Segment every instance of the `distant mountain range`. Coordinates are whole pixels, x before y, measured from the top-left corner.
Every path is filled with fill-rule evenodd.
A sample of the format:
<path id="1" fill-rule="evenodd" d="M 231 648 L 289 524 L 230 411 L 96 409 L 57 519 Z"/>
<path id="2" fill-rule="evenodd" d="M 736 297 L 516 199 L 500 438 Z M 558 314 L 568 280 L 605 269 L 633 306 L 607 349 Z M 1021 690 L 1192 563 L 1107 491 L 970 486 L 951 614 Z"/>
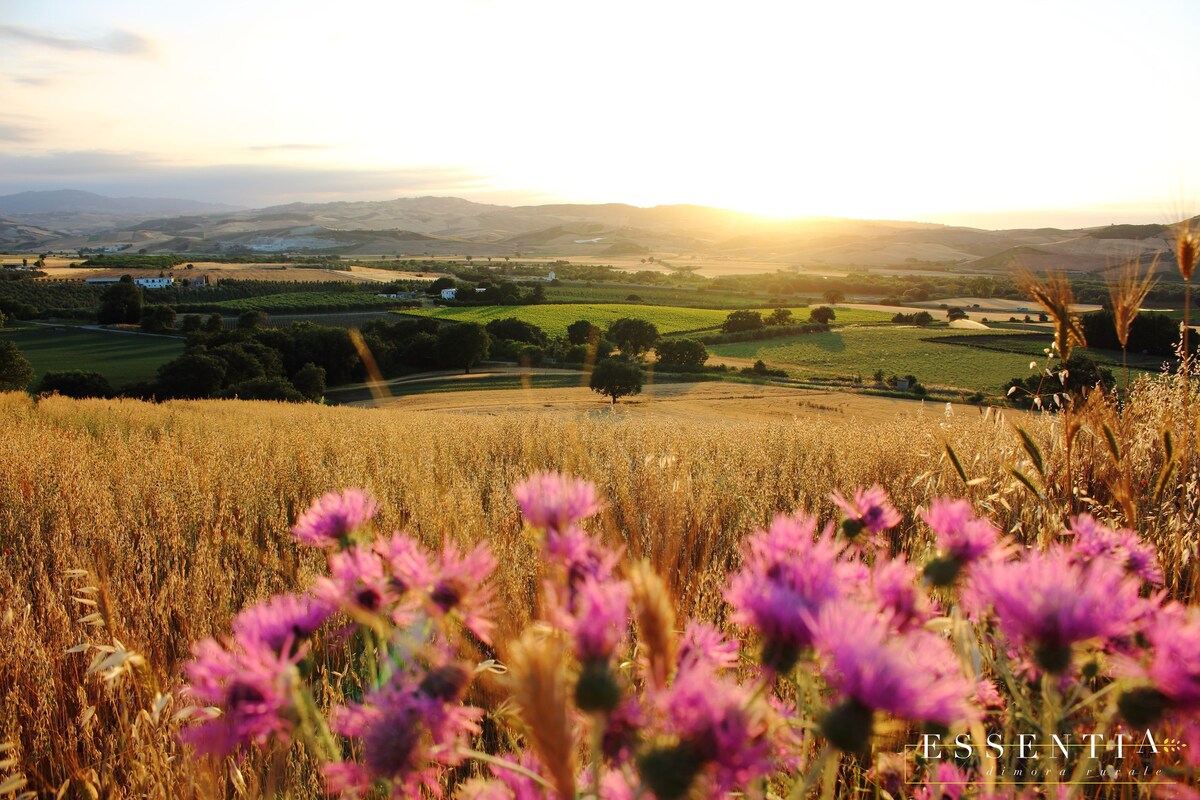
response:
<path id="1" fill-rule="evenodd" d="M 767 265 L 813 267 L 963 265 L 1002 272 L 1018 262 L 1034 269 L 1104 270 L 1125 259 L 1162 257 L 1169 267 L 1169 231 L 1165 225 L 1121 225 L 1073 231 L 1049 228 L 993 231 L 915 222 L 836 219 L 769 220 L 749 214 L 693 205 L 642 207 L 620 204 L 560 204 L 513 207 L 478 203 L 454 197 L 424 197 L 366 202 L 297 203 L 249 210 L 185 200 L 150 198 L 111 198 L 86 192 L 64 190 L 0 196 L 0 249 L 59 250 L 126 247 L 147 252 L 378 255 L 417 257 L 425 255 L 609 257 L 650 256 L 665 260 L 698 258 L 761 261 Z"/>

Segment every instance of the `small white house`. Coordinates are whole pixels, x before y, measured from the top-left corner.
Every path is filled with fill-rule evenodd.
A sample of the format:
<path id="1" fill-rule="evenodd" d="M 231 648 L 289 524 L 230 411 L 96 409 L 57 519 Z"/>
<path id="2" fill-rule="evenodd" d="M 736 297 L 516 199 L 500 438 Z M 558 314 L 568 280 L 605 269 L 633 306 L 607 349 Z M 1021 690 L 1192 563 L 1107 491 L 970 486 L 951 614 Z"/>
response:
<path id="1" fill-rule="evenodd" d="M 152 277 L 150 278 L 138 278 L 134 279 L 134 283 L 139 286 L 145 288 L 163 288 L 172 286 L 174 282 L 173 278 L 169 277 Z"/>
<path id="2" fill-rule="evenodd" d="M 452 300 L 456 299 L 457 288 L 447 288 L 441 290 L 441 299 L 446 300 Z"/>

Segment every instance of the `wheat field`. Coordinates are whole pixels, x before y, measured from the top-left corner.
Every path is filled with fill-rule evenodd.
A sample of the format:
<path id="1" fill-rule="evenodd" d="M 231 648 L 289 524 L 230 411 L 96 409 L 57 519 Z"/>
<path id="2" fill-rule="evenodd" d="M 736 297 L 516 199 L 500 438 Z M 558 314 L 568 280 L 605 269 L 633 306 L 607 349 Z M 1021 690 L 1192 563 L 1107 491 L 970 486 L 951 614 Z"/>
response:
<path id="1" fill-rule="evenodd" d="M 0 739 L 12 743 L 5 757 L 38 796 L 233 796 L 250 792 L 236 766 L 194 760 L 175 739 L 180 671 L 192 641 L 227 632 L 230 617 L 244 606 L 271 594 L 307 586 L 322 565 L 319 556 L 297 546 L 287 529 L 315 495 L 349 486 L 364 487 L 382 501 L 379 529 L 407 529 L 427 545 L 488 540 L 501 566 L 496 579 L 505 612 L 499 620 L 498 650 L 527 623 L 538 564 L 509 487 L 533 471 L 553 469 L 596 481 L 609 505 L 588 527 L 635 558 L 647 557 L 669 583 L 679 613 L 723 622 L 727 611 L 720 591 L 738 562 L 738 542 L 777 513 L 803 507 L 830 519 L 830 491 L 880 483 L 905 516 L 892 538 L 895 549 L 920 554 L 929 548 L 928 532 L 915 523 L 915 510 L 941 494 L 968 494 L 1020 540 L 1056 535 L 1061 523 L 1062 432 L 1059 420 L 989 413 L 929 419 L 784 421 L 572 416 L 511 412 L 489 416 L 213 401 L 149 404 L 133 401 L 81 401 L 0 394 L 0 401 L 0 683 Z M 1194 469 L 1186 462 L 1169 475 L 1168 500 L 1149 501 L 1163 457 L 1161 432 L 1180 420 L 1179 388 L 1163 378 L 1133 394 L 1125 413 L 1106 419 L 1122 447 L 1119 459 L 1106 454 L 1097 410 L 1074 440 L 1077 505 L 1120 521 L 1113 485 L 1130 485 L 1144 511 L 1140 527 L 1159 548 L 1173 596 L 1191 598 L 1197 536 L 1185 510 L 1196 507 Z M 321 795 L 304 763 L 289 769 L 291 797 Z M 1033 452 L 1015 433 L 1014 421 L 1029 431 Z"/>

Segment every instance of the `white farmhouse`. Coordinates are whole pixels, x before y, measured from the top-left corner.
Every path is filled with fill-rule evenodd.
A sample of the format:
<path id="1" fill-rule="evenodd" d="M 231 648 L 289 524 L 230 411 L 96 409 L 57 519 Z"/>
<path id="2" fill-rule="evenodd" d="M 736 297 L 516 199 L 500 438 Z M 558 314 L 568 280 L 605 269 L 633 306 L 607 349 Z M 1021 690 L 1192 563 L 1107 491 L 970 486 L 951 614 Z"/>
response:
<path id="1" fill-rule="evenodd" d="M 441 299 L 446 300 L 452 300 L 456 299 L 457 288 L 447 288 L 441 290 Z"/>
<path id="2" fill-rule="evenodd" d="M 145 288 L 164 288 L 174 285 L 174 280 L 170 277 L 152 277 L 148 278 L 138 278 L 134 279 L 134 283 L 139 286 Z"/>

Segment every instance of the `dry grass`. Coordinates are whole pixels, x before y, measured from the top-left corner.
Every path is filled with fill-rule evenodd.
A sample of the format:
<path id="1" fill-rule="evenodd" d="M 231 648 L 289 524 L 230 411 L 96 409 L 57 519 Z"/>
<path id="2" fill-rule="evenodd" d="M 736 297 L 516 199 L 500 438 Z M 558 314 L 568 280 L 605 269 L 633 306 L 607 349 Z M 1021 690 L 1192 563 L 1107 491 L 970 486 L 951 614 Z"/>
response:
<path id="1" fill-rule="evenodd" d="M 966 493 L 1020 538 L 1057 534 L 1061 520 L 1063 450 L 1056 422 L 1025 418 L 1038 459 L 1022 447 L 1009 422 L 991 414 L 862 423 L 825 417 L 820 422 L 688 421 L 647 417 L 564 417 L 515 412 L 484 416 L 210 401 L 151 405 L 129 401 L 41 400 L 11 393 L 0 401 L 0 641 L 0 733 L 32 791 L 113 797 L 252 796 L 266 791 L 274 773 L 257 757 L 238 768 L 196 760 L 174 741 L 180 669 L 193 640 L 226 632 L 232 615 L 251 601 L 308 584 L 322 564 L 293 544 L 287 527 L 316 494 L 347 486 L 366 487 L 383 501 L 382 530 L 405 527 L 433 547 L 446 536 L 463 543 L 488 539 L 502 566 L 496 578 L 504 609 L 497 634 L 501 658 L 527 620 L 539 568 L 508 487 L 534 470 L 558 469 L 596 481 L 609 506 L 589 527 L 639 560 L 645 557 L 663 577 L 679 615 L 724 621 L 724 577 L 737 565 L 740 540 L 776 513 L 802 506 L 830 516 L 830 490 L 880 482 L 905 514 L 894 546 L 917 554 L 929 547 L 928 533 L 914 521 L 915 510 L 937 495 Z M 1135 388 L 1126 413 L 1107 419 L 1120 451 L 1111 456 L 1098 412 L 1086 423 L 1075 447 L 1077 492 L 1100 517 L 1121 520 L 1118 486 L 1144 511 L 1142 523 L 1163 554 L 1173 595 L 1191 597 L 1197 535 L 1180 511 L 1197 502 L 1193 466 L 1177 463 L 1159 502 L 1150 502 L 1164 459 L 1161 432 L 1186 418 L 1174 378 L 1170 390 Z M 320 796 L 310 765 L 294 754 L 285 774 L 293 797 Z M 1050 499 L 1042 503 L 1008 470 L 1015 465 Z M 969 488 L 945 454 L 947 444 L 956 452 Z"/>

